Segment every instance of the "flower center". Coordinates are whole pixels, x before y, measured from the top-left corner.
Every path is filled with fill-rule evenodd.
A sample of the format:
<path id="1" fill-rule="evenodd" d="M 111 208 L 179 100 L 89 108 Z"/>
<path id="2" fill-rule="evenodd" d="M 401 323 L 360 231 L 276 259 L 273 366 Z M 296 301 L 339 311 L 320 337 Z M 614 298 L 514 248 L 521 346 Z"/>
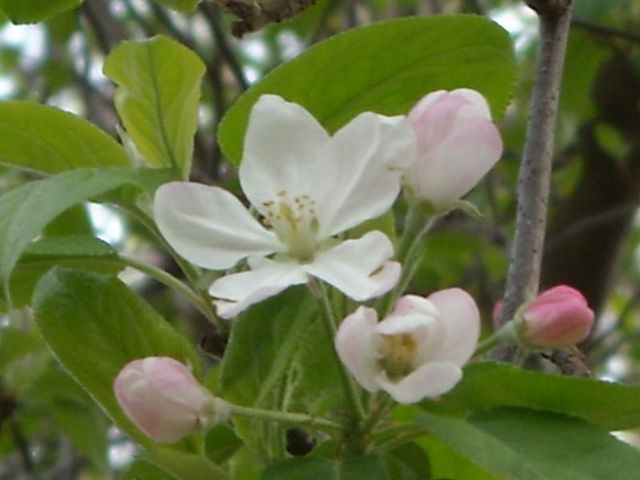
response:
<path id="1" fill-rule="evenodd" d="M 398 381 L 410 374 L 415 368 L 414 364 L 417 350 L 417 345 L 416 341 L 411 334 L 406 334 L 388 335 L 381 335 L 382 341 L 380 347 L 380 354 L 379 365 L 385 372 L 391 381 Z"/>
<path id="2" fill-rule="evenodd" d="M 264 221 L 265 225 L 273 229 L 280 241 L 287 245 L 289 254 L 304 262 L 311 261 L 317 249 L 317 241 L 316 236 L 318 229 L 318 224 L 315 214 L 315 203 L 307 194 L 291 198 L 287 192 L 283 190 L 277 194 L 277 200 L 263 203 L 267 210 Z"/>

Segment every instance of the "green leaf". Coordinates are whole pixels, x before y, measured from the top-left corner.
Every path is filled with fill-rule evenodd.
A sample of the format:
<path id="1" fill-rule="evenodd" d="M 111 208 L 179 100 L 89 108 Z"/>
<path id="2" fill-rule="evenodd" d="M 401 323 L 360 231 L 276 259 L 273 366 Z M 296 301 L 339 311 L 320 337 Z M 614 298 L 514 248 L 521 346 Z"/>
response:
<path id="1" fill-rule="evenodd" d="M 107 458 L 108 446 L 107 434 L 110 423 L 84 389 L 76 382 L 58 364 L 51 362 L 46 370 L 41 373 L 22 398 L 23 402 L 33 405 L 32 409 L 45 412 L 53 417 L 58 427 L 71 442 L 77 450 L 87 456 L 93 466 L 106 475 L 109 471 L 109 466 Z"/>
<path id="2" fill-rule="evenodd" d="M 228 476 L 226 472 L 203 456 L 178 451 L 163 447 L 147 448 L 146 457 L 167 472 L 182 480 L 228 480 Z"/>
<path id="3" fill-rule="evenodd" d="M 209 459 L 219 464 L 225 462 L 239 450 L 243 445 L 243 443 L 228 425 L 218 425 L 207 432 L 205 437 L 206 455 Z"/>
<path id="4" fill-rule="evenodd" d="M 11 273 L 9 284 L 9 290 L 13 308 L 18 308 L 29 304 L 36 285 L 40 278 L 48 271 L 56 265 L 103 273 L 118 274 L 125 266 L 119 259 L 117 253 L 111 246 L 99 239 L 86 235 L 68 235 L 70 236 L 49 237 L 38 240 L 29 245 Z M 4 299 L 0 297 L 0 312 L 6 311 L 8 307 Z"/>
<path id="5" fill-rule="evenodd" d="M 51 413 L 62 433 L 69 439 L 76 449 L 90 459 L 94 466 L 107 476 L 110 469 L 107 457 L 109 446 L 107 435 L 110 424 L 101 411 L 95 406 L 88 407 L 72 402 L 60 402 L 52 406 Z"/>
<path id="6" fill-rule="evenodd" d="M 219 383 L 221 393 L 224 398 L 239 404 L 269 407 L 266 401 L 274 390 L 281 387 L 294 355 L 303 346 L 302 341 L 311 324 L 314 317 L 318 315 L 318 310 L 304 287 L 290 289 L 286 292 L 254 306 L 244 315 L 234 322 L 229 343 L 223 359 Z"/>
<path id="7" fill-rule="evenodd" d="M 167 473 L 159 467 L 147 460 L 137 458 L 128 468 L 122 477 L 122 480 L 175 480 L 175 477 Z"/>
<path id="8" fill-rule="evenodd" d="M 205 66 L 195 53 L 175 41 L 163 36 L 157 36 L 149 40 L 123 42 L 110 53 L 105 62 L 103 73 L 119 85 L 115 94 L 115 105 L 129 136 L 149 167 L 174 167 L 181 171 L 184 179 L 188 178 L 191 166 L 194 136 L 197 130 L 198 110 L 201 80 L 205 73 Z"/>
<path id="9" fill-rule="evenodd" d="M 0 163 L 4 163 L 17 167 L 52 173 L 83 167 L 98 167 L 129 166 L 129 161 L 123 148 L 103 131 L 87 121 L 77 116 L 50 106 L 18 101 L 0 102 Z"/>
<path id="10" fill-rule="evenodd" d="M 188 12 L 194 10 L 198 4 L 200 0 L 154 0 L 160 4 L 181 12 Z"/>
<path id="11" fill-rule="evenodd" d="M 251 108 L 260 95 L 267 93 L 278 94 L 305 107 L 330 131 L 335 131 L 356 115 L 364 111 L 373 111 L 383 114 L 406 114 L 416 101 L 430 91 L 466 87 L 478 90 L 488 98 L 494 115 L 501 114 L 510 99 L 515 85 L 516 72 L 511 41 L 504 30 L 486 18 L 473 16 L 431 17 L 395 19 L 347 31 L 317 44 L 286 64 L 276 69 L 245 93 L 226 114 L 219 128 L 219 140 L 225 154 L 236 164 L 240 162 L 243 140 Z"/>
<path id="12" fill-rule="evenodd" d="M 114 379 L 125 364 L 134 359 L 150 356 L 169 356 L 194 366 L 197 373 L 199 364 L 197 355 L 185 337 L 178 333 L 145 302 L 132 292 L 119 279 L 74 270 L 55 268 L 42 278 L 34 294 L 34 305 L 36 320 L 44 338 L 60 361 L 71 374 L 101 405 L 110 417 L 133 438 L 143 445 L 150 445 L 150 440 L 137 429 L 123 413 L 116 402 L 112 387 Z"/>
<path id="13" fill-rule="evenodd" d="M 124 185 L 131 185 L 142 188 L 153 188 L 163 179 L 164 172 L 147 171 L 124 168 L 106 168 L 102 169 L 78 169 L 62 173 L 47 179 L 26 183 L 0 196 L 0 243 L 3 247 L 0 251 L 0 286 L 8 293 L 10 275 L 20 256 L 36 235 L 55 217 L 74 205 Z"/>
<path id="14" fill-rule="evenodd" d="M 611 431 L 628 429 L 640 427 L 640 386 L 625 385 L 591 379 L 546 374 L 538 371 L 526 371 L 506 364 L 490 362 L 484 362 L 470 365 L 465 368 L 463 380 L 450 392 L 442 397 L 438 402 L 428 400 L 422 403 L 423 407 L 434 412 L 458 415 L 499 407 L 524 407 L 532 409 L 546 410 L 578 417 Z"/>
<path id="15" fill-rule="evenodd" d="M 272 465 L 266 469 L 260 480 L 297 480 L 301 479 L 310 480 L 391 480 L 383 460 L 379 456 L 368 455 L 341 461 L 333 461 L 325 459 L 311 457 L 286 460 Z"/>
<path id="16" fill-rule="evenodd" d="M 83 3 L 83 0 L 0 0 L 0 9 L 10 18 L 12 22 L 17 24 L 26 23 L 33 23 L 41 21 L 64 11 L 75 8 Z"/>
<path id="17" fill-rule="evenodd" d="M 41 339 L 33 334 L 11 326 L 0 327 L 0 377 L 4 376 L 7 365 L 28 355 L 40 352 L 44 346 Z"/>
<path id="18" fill-rule="evenodd" d="M 431 435 L 418 439 L 417 443 L 427 452 L 430 462 L 432 477 L 436 479 L 477 480 L 500 480 L 498 477 L 474 464 L 454 450 L 447 444 L 437 437 Z"/>
<path id="19" fill-rule="evenodd" d="M 629 472 L 640 472 L 640 453 L 628 445 L 619 441 L 598 427 L 581 420 L 557 414 L 521 409 L 498 409 L 476 413 L 466 420 L 423 413 L 417 415 L 417 423 L 444 441 L 455 450 L 477 464 L 498 475 L 501 480 L 546 480 L 551 479 L 574 480 L 629 480 Z"/>
<path id="20" fill-rule="evenodd" d="M 404 476 L 408 478 L 414 478 L 417 480 L 431 478 L 430 461 L 424 449 L 416 443 L 411 442 L 391 450 L 386 458 L 388 462 L 392 460 L 400 464 L 409 470 L 409 475 Z M 395 476 L 391 476 L 395 479 Z"/>

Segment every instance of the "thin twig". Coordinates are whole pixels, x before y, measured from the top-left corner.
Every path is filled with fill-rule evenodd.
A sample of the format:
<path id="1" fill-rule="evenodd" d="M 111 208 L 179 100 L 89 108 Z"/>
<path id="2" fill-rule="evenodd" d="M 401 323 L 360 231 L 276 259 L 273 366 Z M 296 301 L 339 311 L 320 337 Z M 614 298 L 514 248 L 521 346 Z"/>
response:
<path id="1" fill-rule="evenodd" d="M 571 18 L 571 0 L 527 0 L 528 4 L 539 13 L 540 25 L 540 47 L 527 134 L 518 181 L 518 206 L 516 230 L 505 294 L 505 305 L 502 320 L 506 321 L 512 318 L 518 307 L 537 292 L 539 285 L 540 271 L 544 242 L 551 171 L 555 124 L 565 53 Z"/>
<path id="2" fill-rule="evenodd" d="M 250 85 L 245 75 L 241 65 L 234 52 L 220 24 L 218 12 L 216 6 L 206 2 L 200 4 L 199 8 L 207 20 L 212 34 L 213 35 L 220 53 L 230 68 L 242 90 L 248 89 Z"/>
<path id="3" fill-rule="evenodd" d="M 640 33 L 622 30 L 617 29 L 595 23 L 580 19 L 574 19 L 571 23 L 572 27 L 577 27 L 584 30 L 601 36 L 618 38 L 627 41 L 640 43 Z"/>
<path id="4" fill-rule="evenodd" d="M 114 20 L 109 11 L 107 3 L 103 0 L 87 0 L 80 9 L 82 15 L 91 27 L 95 35 L 97 41 L 102 51 L 106 54 L 120 42 L 127 39 L 128 35 L 125 29 L 121 23 Z"/>

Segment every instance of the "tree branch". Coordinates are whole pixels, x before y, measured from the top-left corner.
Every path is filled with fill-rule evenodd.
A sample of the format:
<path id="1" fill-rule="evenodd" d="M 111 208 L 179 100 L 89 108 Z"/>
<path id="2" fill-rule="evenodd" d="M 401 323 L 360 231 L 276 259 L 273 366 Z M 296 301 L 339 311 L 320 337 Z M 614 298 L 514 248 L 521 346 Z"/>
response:
<path id="1" fill-rule="evenodd" d="M 199 7 L 201 11 L 208 21 L 209 27 L 217 45 L 219 51 L 231 70 L 242 90 L 248 89 L 250 85 L 243 72 L 242 67 L 221 27 L 218 12 L 215 6 L 207 2 L 202 2 Z"/>
<path id="2" fill-rule="evenodd" d="M 606 37 L 612 37 L 634 42 L 640 43 L 640 33 L 616 29 L 584 20 L 579 19 L 575 19 L 571 22 L 573 27 L 577 27 L 594 34 Z"/>
<path id="3" fill-rule="evenodd" d="M 217 3 L 225 8 L 231 13 L 235 14 L 239 19 L 232 24 L 232 34 L 240 39 L 245 33 L 254 32 L 272 23 L 279 23 L 297 15 L 316 2 L 316 0 L 270 0 L 262 3 L 258 2 L 242 0 L 217 0 Z"/>
<path id="4" fill-rule="evenodd" d="M 518 205 L 516 230 L 507 280 L 504 311 L 502 320 L 506 321 L 512 318 L 517 308 L 529 298 L 535 295 L 538 289 L 546 223 L 554 137 L 554 131 L 563 66 L 571 17 L 571 0 L 527 0 L 527 4 L 538 12 L 540 23 L 540 43 L 534 88 L 523 156 L 518 182 Z"/>

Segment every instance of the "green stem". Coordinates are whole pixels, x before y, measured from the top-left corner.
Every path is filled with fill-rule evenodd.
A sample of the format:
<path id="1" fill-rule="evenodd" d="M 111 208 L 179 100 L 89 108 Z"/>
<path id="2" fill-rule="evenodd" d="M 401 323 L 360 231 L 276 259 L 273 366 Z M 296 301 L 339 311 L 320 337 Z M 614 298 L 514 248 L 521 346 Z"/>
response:
<path id="1" fill-rule="evenodd" d="M 405 222 L 405 226 L 398 249 L 397 257 L 403 266 L 403 270 L 402 275 L 396 287 L 392 290 L 391 294 L 386 296 L 382 303 L 382 307 L 379 311 L 383 312 L 383 317 L 388 314 L 399 297 L 405 292 L 416 273 L 420 265 L 423 253 L 421 249 L 424 238 L 438 217 L 434 216 L 427 217 L 422 210 L 419 204 L 411 201 Z"/>
<path id="2" fill-rule="evenodd" d="M 374 432 L 374 436 L 373 441 L 377 448 L 388 448 L 389 443 L 395 443 L 399 439 L 406 439 L 402 442 L 410 441 L 408 439 L 418 438 L 427 434 L 428 433 L 423 427 L 412 424 L 395 424 L 380 429 Z"/>
<path id="3" fill-rule="evenodd" d="M 260 409 L 232 404 L 230 405 L 231 415 L 232 415 L 268 421 L 273 421 L 291 424 L 314 427 L 322 430 L 335 431 L 341 431 L 348 427 L 346 424 L 302 413 L 286 412 Z"/>
<path id="4" fill-rule="evenodd" d="M 194 303 L 198 307 L 203 307 L 204 310 L 199 309 L 211 323 L 217 327 L 222 332 L 228 331 L 228 326 L 219 320 L 212 307 L 209 297 L 198 288 L 198 280 L 200 273 L 195 267 L 178 255 L 161 234 L 152 218 L 142 209 L 134 207 L 128 210 L 160 243 L 169 253 L 173 259 L 182 270 L 193 289 L 192 293 L 195 291 L 200 300 L 199 305 Z"/>
<path id="5" fill-rule="evenodd" d="M 495 333 L 481 342 L 477 347 L 474 356 L 479 356 L 484 354 L 488 352 L 494 348 L 504 343 L 503 341 L 497 333 Z"/>
<path id="6" fill-rule="evenodd" d="M 423 430 L 416 430 L 407 432 L 393 437 L 388 440 L 377 445 L 377 450 L 384 450 L 389 451 L 401 446 L 411 441 L 426 436 L 427 432 Z"/>
<path id="7" fill-rule="evenodd" d="M 363 424 L 362 429 L 363 434 L 365 434 L 373 429 L 381 420 L 385 418 L 393 407 L 396 402 L 389 395 L 382 391 L 378 391 L 374 396 L 371 403 L 376 405 L 371 410 L 371 412 Z"/>
<path id="8" fill-rule="evenodd" d="M 337 329 L 337 322 L 328 295 L 327 289 L 325 285 L 321 280 L 317 282 L 320 293 L 320 298 L 323 310 L 322 318 L 326 329 L 338 369 L 340 373 L 344 388 L 355 419 L 360 423 L 366 416 L 362 403 L 360 394 L 357 387 L 352 378 L 346 370 L 336 351 L 334 342 Z"/>
<path id="9" fill-rule="evenodd" d="M 179 293 L 188 300 L 208 319 L 215 324 L 219 322 L 218 318 L 214 315 L 208 303 L 201 296 L 178 279 L 165 271 L 149 264 L 130 257 L 119 255 L 119 260 L 126 265 L 146 274 Z"/>
<path id="10" fill-rule="evenodd" d="M 501 327 L 488 338 L 487 338 L 478 345 L 474 353 L 474 356 L 478 356 L 486 353 L 492 349 L 500 345 L 513 344 L 519 345 L 515 331 L 518 327 L 513 319 Z"/>

